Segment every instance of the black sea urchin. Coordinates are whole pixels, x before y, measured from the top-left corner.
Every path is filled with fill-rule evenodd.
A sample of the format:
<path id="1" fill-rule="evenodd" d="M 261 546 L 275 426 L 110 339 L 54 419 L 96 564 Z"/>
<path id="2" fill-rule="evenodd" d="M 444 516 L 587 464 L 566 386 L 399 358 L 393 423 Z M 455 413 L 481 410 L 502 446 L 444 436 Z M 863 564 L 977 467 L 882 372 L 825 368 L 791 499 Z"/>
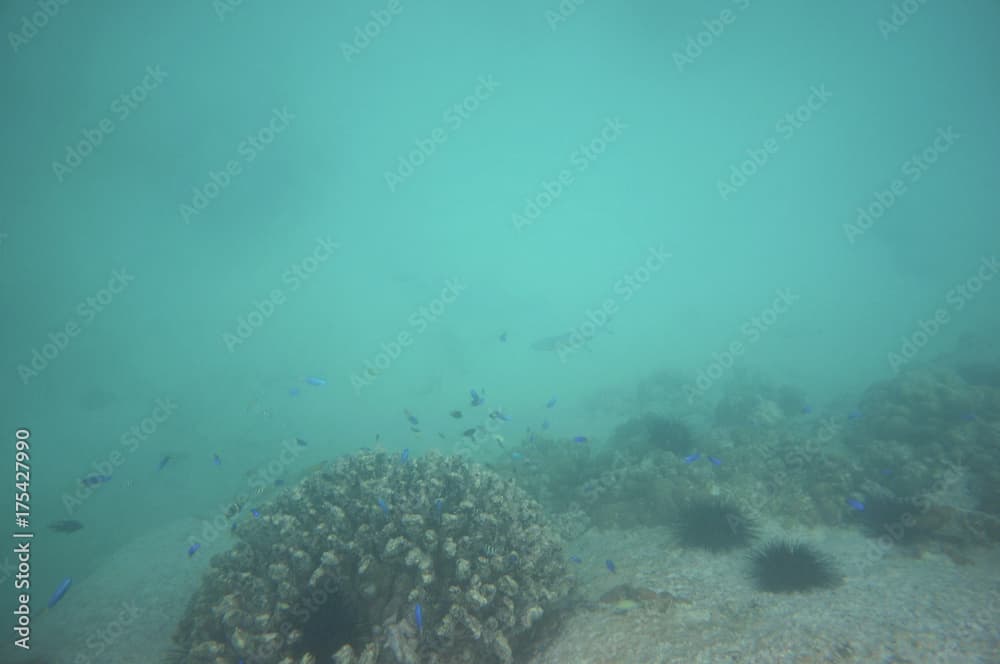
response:
<path id="1" fill-rule="evenodd" d="M 757 537 L 757 524 L 735 504 L 722 498 L 700 498 L 691 501 L 681 508 L 674 524 L 674 530 L 680 544 L 686 547 L 706 549 L 710 551 L 719 552 L 747 546 Z"/>
<path id="2" fill-rule="evenodd" d="M 758 589 L 766 592 L 779 593 L 788 593 L 806 591 L 819 588 L 829 588 L 840 584 L 841 578 L 836 566 L 831 558 L 809 545 L 787 540 L 771 541 L 748 555 L 751 565 L 750 573 Z"/>

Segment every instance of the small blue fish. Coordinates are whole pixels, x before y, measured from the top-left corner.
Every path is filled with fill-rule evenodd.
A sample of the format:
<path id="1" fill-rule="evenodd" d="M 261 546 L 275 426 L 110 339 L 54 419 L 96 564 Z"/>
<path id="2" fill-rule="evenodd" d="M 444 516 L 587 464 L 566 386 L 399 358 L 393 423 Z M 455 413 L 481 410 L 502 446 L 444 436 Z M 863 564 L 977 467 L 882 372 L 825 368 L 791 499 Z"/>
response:
<path id="1" fill-rule="evenodd" d="M 484 401 L 485 397 L 481 396 L 475 389 L 470 389 L 469 391 L 471 399 L 470 405 L 475 406 L 481 405 Z"/>
<path id="2" fill-rule="evenodd" d="M 864 503 L 858 500 L 852 498 L 848 498 L 846 502 L 852 508 L 857 511 L 864 511 L 865 507 Z"/>
<path id="3" fill-rule="evenodd" d="M 962 420 L 967 422 L 971 422 L 976 420 L 976 415 L 973 413 L 964 413 L 961 418 Z"/>
<path id="4" fill-rule="evenodd" d="M 718 458 L 713 456 L 707 456 L 707 458 L 713 465 L 720 466 L 722 465 L 722 461 Z"/>
<path id="5" fill-rule="evenodd" d="M 438 521 L 442 521 L 443 505 L 443 499 L 437 498 L 435 501 L 434 506 L 436 517 Z"/>
<path id="6" fill-rule="evenodd" d="M 524 459 L 525 458 L 523 454 L 519 452 L 511 452 L 511 457 L 513 461 L 519 461 Z"/>
<path id="7" fill-rule="evenodd" d="M 808 405 L 807 405 L 802 408 L 802 413 L 807 415 L 812 413 L 813 411 L 812 407 Z"/>
<path id="8" fill-rule="evenodd" d="M 93 486 L 104 483 L 109 481 L 113 478 L 108 475 L 92 474 L 81 479 L 81 483 L 86 486 Z"/>
<path id="9" fill-rule="evenodd" d="M 683 462 L 686 464 L 690 464 L 700 459 L 700 453 L 696 452 L 683 458 Z"/>
<path id="10" fill-rule="evenodd" d="M 550 426 L 550 422 L 546 419 L 545 421 L 544 419 L 541 425 L 543 430 L 548 430 Z"/>
<path id="11" fill-rule="evenodd" d="M 854 421 L 852 420 L 857 420 L 861 418 L 862 417 L 862 413 L 858 410 L 853 410 L 855 411 L 851 411 L 848 415 L 848 419 Z"/>
<path id="12" fill-rule="evenodd" d="M 277 486 L 283 486 L 286 482 L 282 479 L 275 479 L 274 481 L 274 485 Z"/>
<path id="13" fill-rule="evenodd" d="M 213 463 L 216 465 L 221 465 L 221 460 L 217 453 L 213 455 Z"/>
<path id="14" fill-rule="evenodd" d="M 605 565 L 608 570 L 612 573 L 616 573 L 616 569 L 615 565 L 612 560 L 609 559 L 605 561 Z"/>
<path id="15" fill-rule="evenodd" d="M 575 555 L 573 555 L 569 557 L 570 561 L 576 564 L 580 564 L 582 563 L 582 559 Z"/>
<path id="16" fill-rule="evenodd" d="M 415 426 L 419 425 L 419 422 L 416 416 L 415 416 L 409 411 L 404 409 L 404 414 L 411 425 Z"/>
<path id="17" fill-rule="evenodd" d="M 288 391 L 289 396 L 294 397 L 298 396 L 300 393 L 300 389 L 297 387 L 291 387 Z"/>
<path id="18" fill-rule="evenodd" d="M 884 468 L 879 471 L 883 476 L 891 476 L 893 473 L 892 469 L 886 468 Z"/>
<path id="19" fill-rule="evenodd" d="M 261 515 L 258 509 L 254 508 L 250 510 L 252 511 L 251 512 L 254 517 L 259 519 Z"/>
<path id="20" fill-rule="evenodd" d="M 408 448 L 404 448 L 401 454 L 401 462 L 402 464 L 406 464 L 409 459 L 410 453 Z"/>
<path id="21" fill-rule="evenodd" d="M 511 416 L 498 410 L 495 413 L 496 418 L 502 421 L 506 422 L 510 422 L 513 418 Z"/>
<path id="22" fill-rule="evenodd" d="M 308 441 L 304 440 L 303 438 L 297 437 L 296 436 L 295 440 L 298 446 L 303 447 L 308 446 Z"/>
<path id="23" fill-rule="evenodd" d="M 418 633 L 422 635 L 423 623 L 422 608 L 420 602 L 415 604 L 414 614 L 416 626 L 418 627 Z"/>
<path id="24" fill-rule="evenodd" d="M 324 386 L 328 383 L 325 379 L 317 377 L 310 376 L 305 378 L 305 382 L 310 385 L 315 386 Z"/>
<path id="25" fill-rule="evenodd" d="M 196 542 L 191 544 L 187 551 L 187 556 L 191 557 L 201 548 L 201 544 Z"/>
<path id="26" fill-rule="evenodd" d="M 589 440 L 584 436 L 576 436 L 572 438 L 572 441 L 576 443 L 585 443 Z"/>
<path id="27" fill-rule="evenodd" d="M 165 455 L 160 461 L 157 466 L 157 470 L 160 471 L 164 468 L 171 459 L 170 455 Z"/>
<path id="28" fill-rule="evenodd" d="M 554 395 L 546 404 L 546 408 L 552 408 L 556 405 L 557 401 L 557 399 Z"/>
<path id="29" fill-rule="evenodd" d="M 385 501 L 381 498 L 378 498 L 377 503 L 379 508 L 380 508 L 384 515 L 388 516 L 389 512 L 389 508 Z"/>
<path id="30" fill-rule="evenodd" d="M 62 598 L 66 594 L 72 583 L 72 579 L 67 576 L 60 584 L 49 600 L 47 606 L 50 608 L 54 607 Z"/>

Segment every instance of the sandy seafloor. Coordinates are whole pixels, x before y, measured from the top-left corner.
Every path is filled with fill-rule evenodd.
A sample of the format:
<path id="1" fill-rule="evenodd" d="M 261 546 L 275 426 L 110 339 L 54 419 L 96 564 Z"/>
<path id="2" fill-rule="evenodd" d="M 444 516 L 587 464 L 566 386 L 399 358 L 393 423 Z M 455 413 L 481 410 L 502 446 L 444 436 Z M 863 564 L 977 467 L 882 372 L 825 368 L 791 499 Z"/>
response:
<path id="1" fill-rule="evenodd" d="M 744 552 L 713 554 L 677 549 L 664 527 L 619 531 L 590 530 L 566 549 L 584 561 L 570 566 L 580 578 L 582 594 L 590 600 L 569 616 L 560 632 L 524 661 L 528 664 L 777 663 L 1000 663 L 1000 549 L 993 547 L 966 551 L 973 564 L 959 565 L 930 547 L 918 557 L 895 550 L 873 558 L 871 541 L 850 528 L 789 533 L 836 557 L 845 580 L 839 588 L 798 595 L 772 595 L 756 591 L 747 577 Z M 96 573 L 75 582 L 71 597 L 35 621 L 34 648 L 30 656 L 14 655 L 10 661 L 52 664 L 154 664 L 160 662 L 174 628 L 211 555 L 225 546 L 222 542 L 189 560 L 175 545 L 196 524 L 179 520 L 112 553 Z M 606 591 L 622 582 L 672 594 L 676 601 L 618 612 L 611 605 L 595 601 Z M 605 559 L 613 559 L 618 571 L 612 575 L 605 567 Z"/>

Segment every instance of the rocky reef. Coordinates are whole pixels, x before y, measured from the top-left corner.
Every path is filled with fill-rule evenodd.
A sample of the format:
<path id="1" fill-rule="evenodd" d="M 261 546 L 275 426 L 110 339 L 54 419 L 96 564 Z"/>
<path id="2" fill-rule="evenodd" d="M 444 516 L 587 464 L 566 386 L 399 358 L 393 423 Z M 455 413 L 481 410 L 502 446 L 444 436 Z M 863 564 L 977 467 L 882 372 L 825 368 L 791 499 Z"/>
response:
<path id="1" fill-rule="evenodd" d="M 432 455 L 409 461 L 379 452 L 365 452 L 339 460 L 283 493 L 237 529 L 237 545 L 216 557 L 173 636 L 181 660 L 193 664 L 303 664 L 332 661 L 341 664 L 393 664 L 481 662 L 510 663 L 539 628 L 545 612 L 569 595 L 573 582 L 566 569 L 559 539 L 544 523 L 540 506 L 512 483 L 462 458 Z"/>

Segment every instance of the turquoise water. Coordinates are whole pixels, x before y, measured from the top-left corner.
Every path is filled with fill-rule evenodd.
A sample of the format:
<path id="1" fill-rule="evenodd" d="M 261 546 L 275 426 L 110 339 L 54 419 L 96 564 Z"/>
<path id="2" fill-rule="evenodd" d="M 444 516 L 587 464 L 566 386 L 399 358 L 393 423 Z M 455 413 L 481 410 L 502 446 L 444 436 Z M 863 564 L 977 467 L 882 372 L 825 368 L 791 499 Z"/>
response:
<path id="1" fill-rule="evenodd" d="M 11 470 L 19 434 L 30 457 L 30 525 L 10 532 L 31 532 L 32 655 L 62 664 L 74 653 L 98 661 L 95 647 L 64 635 L 86 633 L 86 603 L 126 601 L 159 568 L 184 592 L 143 627 L 152 635 L 172 632 L 211 555 L 228 549 L 233 502 L 242 518 L 323 463 L 368 448 L 417 459 L 434 452 L 467 455 L 520 484 L 553 515 L 575 503 L 578 489 L 615 466 L 638 467 L 701 452 L 697 473 L 706 473 L 713 443 L 726 464 L 773 439 L 822 440 L 860 487 L 886 465 L 971 463 L 975 471 L 957 508 L 995 517 L 1000 409 L 997 349 L 1000 233 L 996 216 L 998 5 L 994 2 L 758 3 L 608 3 L 299 3 L 273 8 L 259 2 L 114 3 L 105 8 L 56 1 L 8 3 L 2 10 L 4 107 L 0 232 L 4 315 L 2 412 Z M 695 439 L 686 449 L 625 451 L 621 426 L 647 412 L 685 422 Z M 791 499 L 767 517 L 806 527 L 842 528 L 848 492 L 838 485 L 810 496 L 816 506 L 794 513 Z M 744 498 L 774 470 L 746 461 L 745 471 L 700 484 Z M 534 452 L 540 440 L 591 460 L 555 488 L 534 476 L 565 466 L 561 453 Z M 909 372 L 928 368 L 958 399 L 928 402 Z M 624 519 L 612 506 L 582 502 L 594 527 L 661 524 Z M 6 610 L 18 607 L 15 553 L 0 554 Z M 781 385 L 796 393 L 783 412 L 737 407 L 742 398 L 780 404 Z M 894 488 L 908 495 L 931 490 L 936 476 L 929 470 Z M 112 661 L 149 661 L 117 640 Z M 66 577 L 75 583 L 51 611 L 41 610 Z M 846 427 L 871 410 L 880 417 L 855 435 Z M 792 413 L 839 422 L 833 435 Z M 78 520 L 83 529 L 56 533 L 49 523 Z M 2 661 L 29 661 L 6 642 Z M 883 380 L 897 401 L 868 391 Z M 800 480 L 805 488 L 829 472 L 817 469 Z M 619 494 L 624 515 L 642 511 Z M 515 453 L 538 465 L 525 473 Z M 925 421 L 935 403 L 944 415 Z"/>

